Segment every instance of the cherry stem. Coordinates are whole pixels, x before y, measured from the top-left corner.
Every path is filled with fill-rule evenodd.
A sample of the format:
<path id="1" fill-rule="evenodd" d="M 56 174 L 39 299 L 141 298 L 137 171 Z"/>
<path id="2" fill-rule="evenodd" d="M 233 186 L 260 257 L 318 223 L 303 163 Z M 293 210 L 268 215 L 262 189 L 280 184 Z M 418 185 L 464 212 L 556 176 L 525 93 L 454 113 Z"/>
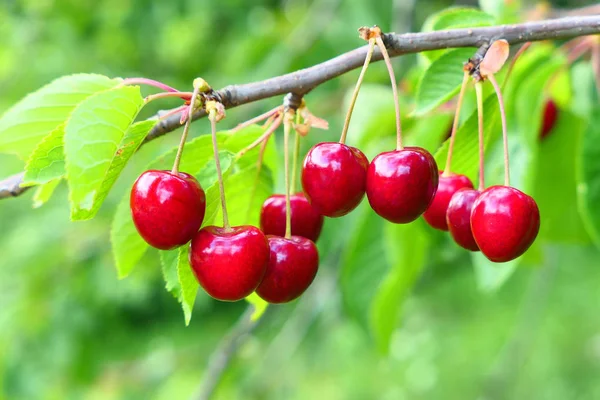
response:
<path id="1" fill-rule="evenodd" d="M 189 100 L 194 97 L 194 92 L 161 92 L 163 93 L 159 93 L 147 96 L 144 100 L 146 104 L 154 100 L 165 98 L 177 97 L 178 98 L 185 100 Z M 196 95 L 197 97 L 197 92 Z"/>
<path id="2" fill-rule="evenodd" d="M 483 101 L 482 86 L 481 82 L 476 82 L 475 87 L 477 100 L 478 122 L 478 131 L 479 153 L 479 191 L 483 191 L 485 188 L 484 157 L 484 133 L 483 124 L 484 120 L 483 109 Z"/>
<path id="3" fill-rule="evenodd" d="M 588 38 L 584 38 L 569 50 L 569 54 L 568 52 L 567 62 L 569 65 L 576 61 L 580 57 L 591 49 L 593 48 L 593 43 L 586 39 Z"/>
<path id="4" fill-rule="evenodd" d="M 505 86 L 512 72 L 517 61 L 526 50 L 531 46 L 532 42 L 526 42 L 526 43 L 522 45 L 516 53 L 511 62 L 509 66 L 503 82 L 503 87 Z"/>
<path id="5" fill-rule="evenodd" d="M 452 128 L 449 144 L 446 164 L 442 176 L 447 177 L 451 174 L 451 164 L 456 133 L 458 129 L 459 120 L 460 112 L 464 95 L 468 81 L 469 76 L 469 72 L 465 70 L 463 79 L 458 97 L 457 102 Z"/>
<path id="6" fill-rule="evenodd" d="M 297 173 L 299 157 L 300 143 L 300 136 L 296 130 L 295 133 L 295 137 L 293 157 L 292 171 L 291 180 L 291 190 L 295 192 L 297 190 L 296 186 L 297 178 Z"/>
<path id="7" fill-rule="evenodd" d="M 357 82 L 353 93 L 347 114 L 345 118 L 344 124 L 340 140 L 339 142 L 343 144 L 345 143 L 348 130 L 352 114 L 365 74 L 370 62 L 373 52 L 375 43 L 375 39 L 369 39 L 367 54 Z"/>
<path id="8" fill-rule="evenodd" d="M 195 88 L 192 94 L 192 101 L 188 108 L 188 117 L 184 127 L 180 142 L 172 170 L 172 174 L 178 174 L 179 170 L 179 167 L 183 151 L 190 127 L 194 110 L 195 103 L 195 99 L 197 98 L 199 92 L 199 88 Z"/>
<path id="9" fill-rule="evenodd" d="M 497 96 L 499 104 L 501 118 L 503 139 L 504 155 L 505 178 L 504 180 L 505 186 L 510 186 L 509 154 L 508 147 L 507 123 L 506 119 L 506 115 L 502 93 L 500 88 L 493 74 L 489 74 L 488 77 L 493 86 Z"/>
<path id="10" fill-rule="evenodd" d="M 392 63 L 385 45 L 381 37 L 377 36 L 375 39 L 378 46 L 383 56 L 389 75 L 393 92 L 394 100 L 396 123 L 397 150 L 401 150 L 403 148 L 402 143 L 402 139 L 401 118 L 400 113 L 399 98 L 396 80 L 394 71 Z"/>
<path id="11" fill-rule="evenodd" d="M 221 166 L 218 151 L 216 121 L 216 109 L 210 110 L 208 118 L 209 118 L 211 125 L 211 130 L 213 150 L 219 186 L 220 194 L 220 198 L 223 217 L 223 228 L 227 231 L 231 230 L 231 224 L 230 226 L 227 210 L 225 194 L 224 184 Z"/>
<path id="12" fill-rule="evenodd" d="M 166 112 L 157 119 L 162 120 L 163 120 L 169 117 L 182 112 L 188 108 L 190 106 L 184 105 L 171 110 L 170 110 Z"/>
<path id="13" fill-rule="evenodd" d="M 268 111 L 265 113 L 244 122 L 239 124 L 230 131 L 235 132 L 236 132 L 242 129 L 262 121 L 268 119 L 277 113 L 281 111 L 282 111 L 282 106 L 278 106 L 278 107 Z"/>
<path id="14" fill-rule="evenodd" d="M 290 240 L 291 236 L 291 214 L 290 191 L 289 159 L 289 135 L 291 127 L 293 115 L 293 110 L 290 110 L 285 113 L 284 120 L 284 164 L 285 184 L 286 206 L 286 221 L 285 238 Z"/>
<path id="15" fill-rule="evenodd" d="M 144 78 L 138 77 L 136 78 L 127 78 L 122 81 L 122 85 L 139 85 L 143 84 L 159 88 L 169 92 L 179 92 L 178 90 L 161 82 L 155 80 Z"/>
<path id="16" fill-rule="evenodd" d="M 283 116 L 279 115 L 273 122 L 265 131 L 263 134 L 252 143 L 245 148 L 239 151 L 236 158 L 238 159 L 242 157 L 249 151 L 253 149 L 263 142 L 268 140 L 271 135 L 277 129 L 281 123 Z"/>

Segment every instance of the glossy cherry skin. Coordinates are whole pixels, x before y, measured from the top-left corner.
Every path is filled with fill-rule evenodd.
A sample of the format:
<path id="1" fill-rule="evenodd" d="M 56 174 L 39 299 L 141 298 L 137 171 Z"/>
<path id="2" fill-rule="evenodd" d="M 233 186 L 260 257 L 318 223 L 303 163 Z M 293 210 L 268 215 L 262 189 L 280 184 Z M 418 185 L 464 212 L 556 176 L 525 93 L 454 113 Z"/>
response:
<path id="1" fill-rule="evenodd" d="M 495 262 L 507 262 L 520 256 L 528 249 L 535 239 L 538 233 L 540 225 L 540 217 L 538 208 L 534 199 L 516 188 L 504 186 L 492 186 L 482 192 L 474 203 L 471 215 L 471 229 L 478 247 L 487 258 Z"/>
<path id="2" fill-rule="evenodd" d="M 266 273 L 256 292 L 261 298 L 270 303 L 286 303 L 298 298 L 310 285 L 317 274 L 319 259 L 317 248 L 313 242 L 303 237 L 293 235 L 290 239 L 274 236 L 269 236 L 270 258 Z"/>
<path id="3" fill-rule="evenodd" d="M 447 231 L 448 227 L 446 220 L 446 213 L 452 196 L 459 190 L 465 188 L 472 189 L 473 185 L 469 178 L 463 175 L 453 174 L 446 176 L 443 175 L 443 171 L 440 172 L 438 187 L 432 202 L 424 213 L 423 216 L 426 222 L 431 226 L 436 229 Z"/>
<path id="4" fill-rule="evenodd" d="M 416 147 L 405 147 L 405 149 L 381 153 L 372 160 L 367 173 L 367 186 L 366 191 L 369 202 L 374 211 L 385 219 L 395 223 L 408 223 L 418 218 L 431 204 L 438 186 L 438 169 L 435 161 L 429 152 L 424 149 Z"/>
<path id="5" fill-rule="evenodd" d="M 542 125 L 540 133 L 540 138 L 542 139 L 546 137 L 552 130 L 557 120 L 558 116 L 558 109 L 556 103 L 552 100 L 548 100 L 544 107 L 544 112 Z"/>
<path id="6" fill-rule="evenodd" d="M 131 192 L 130 203 L 133 221 L 139 233 L 146 242 L 156 248 L 163 250 L 169 250 L 187 243 L 199 229 L 203 221 L 206 206 L 205 193 L 196 179 L 189 174 L 180 172 L 176 175 L 169 171 L 149 170 L 140 175 L 134 184 Z"/>
<path id="7" fill-rule="evenodd" d="M 213 226 L 207 226 L 200 230 L 192 239 L 189 256 L 190 265 L 199 283 L 209 295 L 216 299 L 224 301 L 235 301 L 240 300 L 251 294 L 259 285 L 265 273 L 269 257 L 269 247 L 265 235 L 257 228 L 253 226 L 236 226 L 229 229 Z"/>
<path id="8" fill-rule="evenodd" d="M 324 217 L 315 210 L 308 201 L 303 193 L 298 193 L 290 195 L 291 219 L 291 235 L 304 237 L 316 242 L 319 236 L 324 222 Z M 276 194 L 269 197 L 263 204 L 260 217 L 260 225 L 263 232 L 267 235 L 285 236 L 286 223 L 286 202 L 285 195 Z"/>
<path id="9" fill-rule="evenodd" d="M 367 158 L 359 149 L 335 142 L 326 142 L 317 144 L 310 149 L 304 161 L 302 173 L 302 183 L 304 191 L 308 200 L 318 213 L 330 217 L 339 217 L 345 215 L 358 206 L 364 196 L 367 169 L 369 164 Z"/>
<path id="10" fill-rule="evenodd" d="M 479 248 L 473 236 L 471 229 L 471 214 L 474 202 L 479 196 L 480 192 L 477 190 L 464 188 L 455 192 L 450 201 L 447 209 L 446 218 L 448 228 L 453 239 L 458 245 L 468 250 L 475 251 L 479 251 Z"/>

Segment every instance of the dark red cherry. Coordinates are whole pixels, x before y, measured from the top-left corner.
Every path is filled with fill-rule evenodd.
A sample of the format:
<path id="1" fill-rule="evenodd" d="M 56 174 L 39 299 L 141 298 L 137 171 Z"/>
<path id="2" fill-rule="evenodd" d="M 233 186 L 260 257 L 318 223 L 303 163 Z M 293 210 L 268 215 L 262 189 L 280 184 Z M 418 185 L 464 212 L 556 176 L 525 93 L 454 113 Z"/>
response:
<path id="1" fill-rule="evenodd" d="M 504 186 L 492 186 L 482 192 L 474 203 L 471 215 L 471 229 L 478 247 L 487 258 L 495 262 L 506 262 L 516 258 L 523 254 L 534 241 L 538 233 L 540 225 L 540 217 L 538 208 L 534 199 L 516 188 Z"/>
<path id="2" fill-rule="evenodd" d="M 436 229 L 447 231 L 448 227 L 446 220 L 446 214 L 448 207 L 448 205 L 454 193 L 461 189 L 466 188 L 472 189 L 473 185 L 469 178 L 463 175 L 455 174 L 451 174 L 447 176 L 443 176 L 443 171 L 440 171 L 438 187 L 433 200 L 423 215 L 424 218 L 429 225 Z"/>
<path id="3" fill-rule="evenodd" d="M 304 161 L 302 173 L 302 183 L 304 191 L 308 200 L 318 213 L 330 217 L 339 217 L 348 213 L 358 206 L 364 196 L 366 175 L 369 163 L 366 157 L 359 149 L 335 142 L 324 142 L 316 145 L 310 149 Z"/>
<path id="4" fill-rule="evenodd" d="M 303 237 L 293 236 L 289 239 L 275 236 L 269 236 L 270 258 L 266 273 L 256 292 L 261 298 L 270 303 L 286 303 L 299 297 L 310 285 L 317 274 L 319 259 L 317 248 L 313 242 Z"/>
<path id="5" fill-rule="evenodd" d="M 205 194 L 197 180 L 189 174 L 180 172 L 176 175 L 169 171 L 150 170 L 143 173 L 135 182 L 132 189 L 130 199 L 130 205 L 133 221 L 139 233 L 146 242 L 156 248 L 163 250 L 169 250 L 187 243 L 198 230 L 202 224 L 205 212 Z"/>
<path id="6" fill-rule="evenodd" d="M 540 138 L 542 139 L 546 137 L 552 130 L 557 120 L 558 116 L 558 109 L 556 103 L 552 100 L 548 100 L 545 104 L 544 108 L 544 112 L 542 125 L 540 133 Z"/>
<path id="7" fill-rule="evenodd" d="M 209 295 L 216 299 L 224 301 L 235 301 L 240 300 L 251 294 L 260 283 L 265 273 L 269 257 L 269 247 L 265 235 L 257 228 L 253 226 L 236 226 L 228 229 L 214 226 L 207 226 L 200 230 L 192 239 L 189 256 L 189 260 L 193 271 L 199 283 Z"/>
<path id="8" fill-rule="evenodd" d="M 480 193 L 478 190 L 470 189 L 460 189 L 453 194 L 447 209 L 446 220 L 451 236 L 458 245 L 468 250 L 474 251 L 478 251 L 479 249 L 471 231 L 471 214 L 474 202 L 478 197 Z"/>
<path id="9" fill-rule="evenodd" d="M 438 184 L 438 169 L 435 160 L 427 150 L 417 147 L 405 147 L 404 149 L 382 153 L 375 157 L 369 166 L 367 177 L 366 193 L 370 204 L 374 211 L 385 219 L 395 223 L 408 223 L 419 217 L 430 205 L 436 192 Z"/>
<path id="10" fill-rule="evenodd" d="M 291 219 L 291 235 L 304 237 L 316 242 L 320 234 L 324 220 L 324 217 L 315 210 L 310 204 L 303 193 L 298 193 L 290 195 Z M 260 219 L 260 225 L 263 232 L 267 235 L 285 236 L 286 223 L 286 202 L 285 195 L 276 194 L 269 197 L 263 204 Z"/>

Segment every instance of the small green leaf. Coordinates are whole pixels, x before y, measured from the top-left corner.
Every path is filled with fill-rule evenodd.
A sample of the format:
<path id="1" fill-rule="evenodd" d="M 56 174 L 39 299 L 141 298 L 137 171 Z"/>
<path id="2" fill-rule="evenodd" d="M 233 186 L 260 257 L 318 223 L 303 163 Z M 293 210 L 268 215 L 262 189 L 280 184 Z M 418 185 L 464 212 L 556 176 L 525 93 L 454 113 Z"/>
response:
<path id="1" fill-rule="evenodd" d="M 24 180 L 22 186 L 29 186 L 46 183 L 53 180 L 63 177 L 65 173 L 64 152 L 63 140 L 64 134 L 64 126 L 62 123 L 41 140 L 31 154 L 25 167 L 25 171 Z"/>
<path id="2" fill-rule="evenodd" d="M 37 187 L 33 197 L 33 208 L 38 208 L 45 204 L 50 198 L 54 192 L 56 188 L 61 181 L 61 179 L 54 179 Z"/>
<path id="3" fill-rule="evenodd" d="M 458 173 L 468 176 L 475 183 L 478 175 L 478 164 L 479 160 L 478 151 L 478 125 L 477 110 L 474 111 L 459 129 L 456 135 L 452 161 L 452 171 Z M 499 109 L 496 97 L 493 93 L 485 101 L 483 106 L 484 110 L 484 144 L 487 151 L 492 142 L 500 137 L 499 117 Z M 444 170 L 448 151 L 449 141 L 446 141 L 442 147 L 435 154 L 435 158 L 440 170 Z"/>
<path id="4" fill-rule="evenodd" d="M 191 318 L 193 308 L 199 286 L 198 282 L 190 266 L 188 258 L 189 258 L 189 245 L 185 245 L 178 248 L 177 271 L 178 280 L 181 288 L 181 302 L 184 314 L 186 325 L 189 325 Z"/>
<path id="5" fill-rule="evenodd" d="M 591 113 L 591 118 L 588 124 L 579 147 L 579 152 L 577 168 L 578 192 L 578 205 L 579 211 L 589 235 L 597 246 L 600 247 L 600 207 L 597 206 L 600 204 L 600 107 L 596 106 Z"/>
<path id="6" fill-rule="evenodd" d="M 39 142 L 67 120 L 75 107 L 89 96 L 102 91 L 113 88 L 119 83 L 121 79 L 111 79 L 102 75 L 88 74 L 77 74 L 59 78 L 38 90 L 28 95 L 3 114 L 0 118 L 0 152 L 16 154 L 25 161 Z"/>
<path id="7" fill-rule="evenodd" d="M 415 115 L 419 116 L 431 111 L 458 93 L 464 74 L 463 69 L 463 65 L 473 54 L 473 50 L 468 48 L 459 48 L 447 52 L 432 62 L 422 75 L 417 88 Z"/>
<path id="8" fill-rule="evenodd" d="M 512 275 L 516 268 L 522 262 L 522 256 L 516 259 L 505 263 L 495 263 L 489 260 L 480 252 L 472 252 L 472 258 L 477 284 L 480 291 L 487 292 L 492 292 L 500 288 L 508 279 Z"/>
<path id="9" fill-rule="evenodd" d="M 124 196 L 118 205 L 112 222 L 110 236 L 118 277 L 122 279 L 128 276 L 149 248 L 149 246 L 138 233 L 132 220 L 129 201 L 130 195 L 129 190 Z"/>
<path id="10" fill-rule="evenodd" d="M 173 249 L 175 250 L 163 251 L 159 251 L 159 253 L 162 269 L 163 278 L 165 282 L 165 289 L 173 295 L 176 299 L 181 300 L 181 287 L 179 283 L 177 266 L 178 268 L 179 249 Z"/>
<path id="11" fill-rule="evenodd" d="M 83 101 L 73 111 L 65 128 L 64 146 L 65 152 L 67 176 L 70 190 L 71 216 L 73 220 L 82 220 L 92 218 L 98 210 L 100 203 L 116 177 L 107 175 L 116 156 L 120 156 L 119 147 L 128 130 L 144 103 L 139 87 L 130 87 L 126 86 L 94 94 Z M 119 164 L 119 160 L 114 163 Z"/>
<path id="12" fill-rule="evenodd" d="M 389 352 L 390 339 L 397 325 L 398 319 L 402 305 L 418 278 L 425 264 L 429 238 L 424 224 L 421 219 L 410 224 L 386 224 L 384 231 L 385 246 L 391 267 L 378 289 L 371 304 L 369 318 L 372 331 L 379 350 L 385 355 Z"/>

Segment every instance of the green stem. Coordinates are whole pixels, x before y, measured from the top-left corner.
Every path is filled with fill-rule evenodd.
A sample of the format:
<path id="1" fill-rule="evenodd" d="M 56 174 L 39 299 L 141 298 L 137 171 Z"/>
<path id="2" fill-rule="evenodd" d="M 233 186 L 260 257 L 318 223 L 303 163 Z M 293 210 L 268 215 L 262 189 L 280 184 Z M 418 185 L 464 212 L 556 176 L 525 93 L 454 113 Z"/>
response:
<path id="1" fill-rule="evenodd" d="M 190 127 L 194 110 L 195 100 L 199 93 L 199 89 L 195 87 L 191 98 L 192 100 L 188 109 L 188 117 L 186 121 L 174 163 L 172 170 L 172 174 L 178 174 L 179 170 L 179 167 L 183 151 Z"/>
<path id="2" fill-rule="evenodd" d="M 292 236 L 291 231 L 291 214 L 290 191 L 289 161 L 289 135 L 291 127 L 292 112 L 291 110 L 286 112 L 284 116 L 284 163 L 285 183 L 286 205 L 286 221 L 285 238 L 289 239 Z"/>
<path id="3" fill-rule="evenodd" d="M 350 105 L 345 118 L 344 125 L 342 132 L 341 137 L 339 142 L 343 144 L 345 143 L 348 130 L 352 114 L 360 89 L 363 80 L 367 69 L 369 65 L 373 52 L 375 43 L 375 39 L 369 39 L 369 45 L 366 57 L 361 71 L 356 85 L 351 99 Z"/>
<path id="4" fill-rule="evenodd" d="M 144 100 L 146 104 L 154 100 L 166 98 L 170 98 L 174 97 L 179 98 L 183 100 L 191 100 L 189 99 L 194 98 L 196 97 L 198 93 L 194 96 L 194 92 L 164 92 L 160 93 L 154 94 L 147 96 Z"/>
<path id="5" fill-rule="evenodd" d="M 464 74 L 463 79 L 458 98 L 453 122 L 451 135 L 449 143 L 447 159 L 443 174 L 442 174 L 445 178 L 451 174 L 451 164 L 456 133 L 458 128 L 461 107 L 469 76 L 468 71 L 465 71 Z"/>
<path id="6" fill-rule="evenodd" d="M 377 36 L 375 40 L 383 56 L 389 75 L 393 92 L 394 104 L 395 108 L 396 128 L 397 150 L 401 150 L 403 148 L 402 143 L 402 136 L 401 121 L 398 92 L 395 75 L 392 63 L 384 43 L 381 37 Z"/>
<path id="7" fill-rule="evenodd" d="M 227 210 L 226 202 L 224 185 L 222 173 L 218 151 L 217 136 L 216 131 L 216 112 L 214 109 L 209 112 L 209 118 L 211 125 L 211 130 L 213 150 L 219 186 L 221 203 L 223 218 L 223 226 L 226 231 L 231 230 L 231 224 L 230 226 Z"/>
<path id="8" fill-rule="evenodd" d="M 295 135 L 292 169 L 291 182 L 290 186 L 292 191 L 296 192 L 297 190 L 296 184 L 297 180 L 297 172 L 299 159 L 300 141 L 300 136 L 296 130 Z"/>
<path id="9" fill-rule="evenodd" d="M 476 82 L 475 87 L 477 100 L 478 120 L 478 129 L 479 151 L 479 190 L 482 191 L 485 189 L 484 156 L 484 138 L 483 121 L 484 117 L 483 110 L 483 101 L 482 86 L 481 82 Z"/>
<path id="10" fill-rule="evenodd" d="M 501 118 L 503 139 L 504 157 L 505 177 L 504 182 L 505 186 L 510 186 L 510 179 L 509 158 L 508 139 L 507 128 L 506 113 L 503 98 L 500 87 L 495 78 L 493 74 L 489 74 L 488 77 L 493 86 L 497 96 L 499 104 Z"/>

